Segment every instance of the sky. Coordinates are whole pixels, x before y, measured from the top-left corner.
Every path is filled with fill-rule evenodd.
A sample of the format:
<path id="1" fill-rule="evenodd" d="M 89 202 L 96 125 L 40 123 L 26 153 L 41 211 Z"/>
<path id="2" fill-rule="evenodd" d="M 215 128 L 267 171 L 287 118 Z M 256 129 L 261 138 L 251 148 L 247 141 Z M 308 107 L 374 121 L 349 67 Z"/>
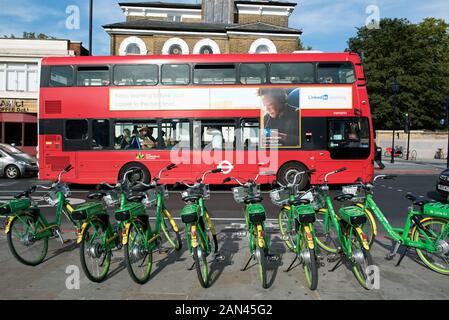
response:
<path id="1" fill-rule="evenodd" d="M 331 0 L 303 0 L 297 1 L 297 5 L 290 19 L 290 27 L 299 29 L 303 31 L 302 40 L 305 45 L 317 50 L 328 52 L 341 52 L 347 48 L 347 40 L 356 34 L 357 28 L 363 26 L 376 15 L 382 18 L 408 18 L 412 23 L 417 23 L 428 17 L 442 18 L 449 22 L 449 0 Z M 0 37 L 13 34 L 17 37 L 21 37 L 24 31 L 46 34 L 58 38 L 82 41 L 84 46 L 88 47 L 88 0 L 0 0 Z M 93 55 L 110 55 L 110 42 L 108 34 L 103 30 L 102 25 L 124 21 L 125 17 L 117 2 L 134 2 L 127 0 L 94 0 Z M 73 7 L 78 9 L 80 14 L 79 27 L 72 23 L 67 27 L 67 21 L 72 22 Z M 198 3 L 194 0 L 157 0 L 166 2 Z"/>

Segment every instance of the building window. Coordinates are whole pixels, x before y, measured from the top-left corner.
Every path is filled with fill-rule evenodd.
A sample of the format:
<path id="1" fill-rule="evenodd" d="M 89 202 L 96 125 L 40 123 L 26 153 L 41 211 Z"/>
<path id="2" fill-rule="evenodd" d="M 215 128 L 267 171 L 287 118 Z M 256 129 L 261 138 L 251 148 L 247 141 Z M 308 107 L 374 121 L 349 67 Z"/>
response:
<path id="1" fill-rule="evenodd" d="M 14 144 L 17 146 L 22 146 L 22 123 L 18 123 L 6 122 L 4 123 L 5 135 L 5 140 L 4 138 L 5 143 L 10 144 Z"/>
<path id="2" fill-rule="evenodd" d="M 171 54 L 189 54 L 189 48 L 187 43 L 183 40 L 179 38 L 171 38 L 165 42 L 163 47 L 162 50 L 162 54 L 166 55 Z"/>
<path id="3" fill-rule="evenodd" d="M 182 20 L 180 15 L 174 15 L 169 14 L 167 15 L 167 19 L 168 21 L 177 22 L 181 22 Z"/>
<path id="4" fill-rule="evenodd" d="M 138 37 L 132 36 L 131 37 L 125 38 L 120 45 L 119 50 L 119 55 L 144 55 L 148 54 L 148 51 L 144 41 Z"/>
<path id="5" fill-rule="evenodd" d="M 126 48 L 126 55 L 140 55 L 140 50 L 139 46 L 135 43 L 130 43 Z"/>
<path id="6" fill-rule="evenodd" d="M 37 92 L 38 82 L 38 68 L 37 64 L 8 63 L 4 64 L 0 64 L 0 91 L 28 92 Z"/>
<path id="7" fill-rule="evenodd" d="M 24 146 L 37 146 L 37 123 L 25 123 L 24 126 Z"/>
<path id="8" fill-rule="evenodd" d="M 196 54 L 220 54 L 220 49 L 217 43 L 214 41 L 210 39 L 202 39 L 196 43 L 193 49 L 193 53 Z"/>
<path id="9" fill-rule="evenodd" d="M 249 53 L 277 53 L 277 49 L 275 45 L 271 40 L 264 38 L 259 38 L 252 43 L 249 50 Z"/>

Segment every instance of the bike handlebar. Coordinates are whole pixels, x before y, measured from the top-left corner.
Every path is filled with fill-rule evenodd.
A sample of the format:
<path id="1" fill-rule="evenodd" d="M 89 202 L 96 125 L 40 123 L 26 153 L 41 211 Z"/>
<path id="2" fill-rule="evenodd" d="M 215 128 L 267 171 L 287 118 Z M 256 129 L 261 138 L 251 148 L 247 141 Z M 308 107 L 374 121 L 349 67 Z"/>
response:
<path id="1" fill-rule="evenodd" d="M 347 169 L 346 167 L 342 167 L 342 168 L 332 171 L 326 174 L 324 180 L 325 184 L 327 184 L 328 180 L 327 181 L 328 177 L 328 176 L 338 173 L 348 170 Z"/>

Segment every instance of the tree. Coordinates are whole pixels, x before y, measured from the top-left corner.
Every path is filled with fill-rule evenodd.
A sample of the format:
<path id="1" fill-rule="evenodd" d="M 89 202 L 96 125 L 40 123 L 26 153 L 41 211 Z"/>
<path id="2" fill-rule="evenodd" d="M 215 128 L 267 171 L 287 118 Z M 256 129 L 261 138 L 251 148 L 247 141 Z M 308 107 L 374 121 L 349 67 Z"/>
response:
<path id="1" fill-rule="evenodd" d="M 301 39 L 298 36 L 296 50 L 299 51 L 304 51 L 304 50 L 308 51 L 312 50 L 312 47 L 310 46 L 305 47 Z"/>
<path id="2" fill-rule="evenodd" d="M 398 104 L 397 117 L 394 125 L 397 129 L 403 122 L 401 117 L 407 113 L 414 117 L 413 129 L 435 129 L 442 126 L 439 123 L 439 113 L 441 104 L 449 94 L 449 36 L 448 31 L 449 25 L 442 19 L 428 18 L 417 24 L 413 24 L 405 19 L 381 19 L 380 24 L 380 29 L 359 28 L 356 36 L 348 40 L 349 51 L 363 53 L 365 75 L 368 81 L 368 89 L 375 127 L 379 129 L 393 129 L 393 121 L 391 80 L 396 77 L 401 87 L 398 96 Z"/>
<path id="3" fill-rule="evenodd" d="M 35 32 L 23 32 L 22 37 L 22 39 L 34 39 L 43 40 L 52 39 L 56 39 L 55 37 L 49 36 L 45 34 L 41 33 L 40 32 L 37 36 Z M 9 35 L 11 36 L 4 35 L 3 38 L 15 39 L 17 37 L 13 34 Z"/>

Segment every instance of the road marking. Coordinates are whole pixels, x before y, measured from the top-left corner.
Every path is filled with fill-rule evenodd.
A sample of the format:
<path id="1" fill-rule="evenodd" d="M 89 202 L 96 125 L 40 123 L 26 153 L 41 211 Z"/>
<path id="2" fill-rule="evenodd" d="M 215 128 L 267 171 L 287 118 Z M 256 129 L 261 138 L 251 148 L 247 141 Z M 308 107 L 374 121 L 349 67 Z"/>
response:
<path id="1" fill-rule="evenodd" d="M 396 190 L 399 192 L 403 192 L 403 190 L 401 189 Z"/>

